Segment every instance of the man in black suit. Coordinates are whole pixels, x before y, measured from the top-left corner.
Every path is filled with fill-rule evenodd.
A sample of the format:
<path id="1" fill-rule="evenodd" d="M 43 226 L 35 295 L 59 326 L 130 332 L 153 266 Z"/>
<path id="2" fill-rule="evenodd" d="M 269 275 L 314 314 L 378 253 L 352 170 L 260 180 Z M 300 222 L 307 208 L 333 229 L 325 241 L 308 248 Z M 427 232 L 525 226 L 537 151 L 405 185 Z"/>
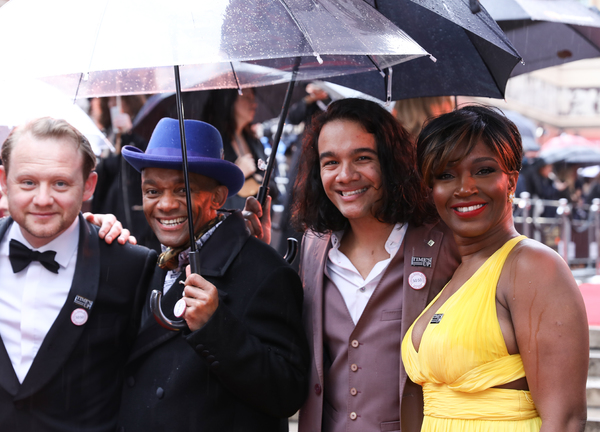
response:
<path id="1" fill-rule="evenodd" d="M 128 366 L 119 421 L 119 431 L 167 431 L 171 432 L 218 431 L 288 431 L 287 418 L 296 412 L 305 399 L 309 361 L 307 343 L 301 322 L 302 289 L 299 277 L 272 248 L 250 236 L 240 212 L 219 211 L 228 196 L 236 194 L 244 182 L 244 176 L 236 165 L 222 159 L 222 142 L 218 131 L 208 123 L 192 120 L 185 121 L 192 204 L 196 241 L 199 246 L 201 276 L 188 273 L 187 256 L 190 246 L 178 121 L 164 118 L 156 127 L 146 152 L 130 146 L 123 148 L 123 157 L 142 174 L 143 207 L 147 220 L 164 247 L 151 287 L 163 293 L 162 308 L 169 319 L 176 320 L 173 309 L 177 303 L 188 327 L 181 331 L 172 331 L 159 326 L 146 305 L 141 330 L 133 349 Z"/>
<path id="2" fill-rule="evenodd" d="M 82 202 L 90 198 L 96 185 L 95 157 L 86 138 L 64 120 L 42 118 L 15 129 L 2 146 L 3 165 L 0 169 L 0 182 L 7 195 L 11 217 L 0 220 L 0 401 L 0 431 L 110 432 L 114 430 L 123 379 L 123 367 L 138 329 L 142 304 L 156 261 L 156 253 L 145 248 L 130 245 L 108 244 L 98 238 L 98 229 L 85 221 L 80 214 Z"/>

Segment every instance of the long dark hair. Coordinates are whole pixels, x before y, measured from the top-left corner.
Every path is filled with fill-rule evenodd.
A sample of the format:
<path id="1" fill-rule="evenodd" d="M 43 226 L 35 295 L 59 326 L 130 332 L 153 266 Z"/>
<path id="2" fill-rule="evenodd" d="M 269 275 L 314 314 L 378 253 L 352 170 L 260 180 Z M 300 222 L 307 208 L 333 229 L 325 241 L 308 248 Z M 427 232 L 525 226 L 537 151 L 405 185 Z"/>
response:
<path id="1" fill-rule="evenodd" d="M 348 225 L 348 221 L 328 198 L 324 190 L 320 175 L 320 164 L 318 146 L 319 135 L 324 125 L 335 120 L 343 120 L 358 123 L 375 138 L 382 175 L 383 194 L 380 205 L 373 209 L 373 214 L 379 221 L 390 224 L 412 222 L 416 224 L 436 220 L 436 213 L 429 197 L 428 192 L 417 171 L 415 148 L 407 132 L 392 115 L 377 103 L 362 99 L 342 99 L 330 104 L 327 110 L 313 118 L 311 126 L 304 139 L 297 178 L 294 187 L 294 196 L 292 208 L 292 223 L 295 228 L 302 231 L 309 229 L 317 233 L 325 233 L 345 229 Z"/>
<path id="2" fill-rule="evenodd" d="M 210 91 L 202 112 L 201 119 L 206 122 L 214 126 L 220 133 L 224 140 L 232 140 L 237 126 L 234 110 L 234 105 L 239 95 L 237 89 L 219 89 Z M 244 136 L 255 137 L 249 125 L 243 130 Z M 254 92 L 254 88 L 243 89 L 244 92 L 249 91 Z"/>

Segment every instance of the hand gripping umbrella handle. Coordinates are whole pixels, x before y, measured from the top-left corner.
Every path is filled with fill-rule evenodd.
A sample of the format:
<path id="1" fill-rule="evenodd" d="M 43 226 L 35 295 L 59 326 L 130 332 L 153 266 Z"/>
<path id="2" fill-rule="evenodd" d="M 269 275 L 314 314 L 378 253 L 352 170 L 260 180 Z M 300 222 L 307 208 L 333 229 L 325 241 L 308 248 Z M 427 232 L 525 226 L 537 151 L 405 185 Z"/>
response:
<path id="1" fill-rule="evenodd" d="M 165 316 L 161 308 L 161 302 L 162 293 L 157 290 L 153 290 L 151 294 L 150 303 L 150 309 L 156 320 L 161 326 L 169 330 L 175 331 L 179 331 L 187 327 L 186 320 L 171 320 Z M 199 251 L 192 251 L 189 255 L 190 265 L 192 273 L 199 274 L 200 264 Z M 289 250 L 289 243 L 288 248 Z"/>

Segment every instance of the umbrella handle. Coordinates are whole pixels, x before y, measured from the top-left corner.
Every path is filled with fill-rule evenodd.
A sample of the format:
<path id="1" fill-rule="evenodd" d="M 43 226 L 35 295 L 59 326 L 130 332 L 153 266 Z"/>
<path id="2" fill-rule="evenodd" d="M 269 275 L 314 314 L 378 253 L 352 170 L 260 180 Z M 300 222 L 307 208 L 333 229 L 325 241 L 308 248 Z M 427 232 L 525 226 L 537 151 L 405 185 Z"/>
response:
<path id="1" fill-rule="evenodd" d="M 156 320 L 161 326 L 169 330 L 175 331 L 179 331 L 187 327 L 186 320 L 171 320 L 165 316 L 161 308 L 160 300 L 162 296 L 161 292 L 157 290 L 153 290 L 151 294 L 150 303 L 150 309 Z M 199 274 L 200 266 L 200 262 L 199 251 L 192 251 L 189 255 L 190 265 L 192 273 Z"/>
<path id="2" fill-rule="evenodd" d="M 166 329 L 174 331 L 179 331 L 187 327 L 186 320 L 171 320 L 165 316 L 161 308 L 160 301 L 161 301 L 162 293 L 158 290 L 153 290 L 151 294 L 150 301 L 150 309 L 155 318 L 159 325 Z"/>
<path id="3" fill-rule="evenodd" d="M 298 241 L 296 238 L 290 237 L 288 238 L 287 239 L 287 249 L 286 253 L 284 257 L 284 260 L 286 260 L 288 264 L 292 264 L 297 254 L 298 248 Z"/>

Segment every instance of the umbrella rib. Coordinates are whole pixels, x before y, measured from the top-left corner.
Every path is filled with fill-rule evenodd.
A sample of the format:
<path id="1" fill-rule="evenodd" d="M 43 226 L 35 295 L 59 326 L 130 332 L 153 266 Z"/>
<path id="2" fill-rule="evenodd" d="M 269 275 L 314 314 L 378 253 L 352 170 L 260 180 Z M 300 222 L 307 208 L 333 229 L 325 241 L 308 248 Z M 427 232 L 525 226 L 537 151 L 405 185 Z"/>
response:
<path id="1" fill-rule="evenodd" d="M 485 25 L 488 29 L 501 39 L 505 38 L 504 32 L 500 28 L 498 24 L 494 27 L 490 26 L 485 20 L 481 20 L 481 23 Z M 523 60 L 521 56 L 516 49 L 512 44 L 513 43 L 504 44 L 509 48 L 516 57 L 522 62 Z M 463 0 L 463 4 L 470 9 L 470 0 Z M 499 47 L 499 48 L 503 48 L 488 39 L 487 42 Z M 470 33 L 475 34 L 466 28 L 463 28 Z"/>
<path id="2" fill-rule="evenodd" d="M 238 92 L 239 96 L 243 94 L 240 83 L 239 78 L 234 68 L 233 62 L 230 61 L 230 64 L 233 75 L 236 82 Z"/>
<path id="3" fill-rule="evenodd" d="M 386 76 L 385 73 L 371 55 L 367 55 L 368 58 L 373 64 L 377 69 L 382 77 L 384 77 Z"/>
<path id="4" fill-rule="evenodd" d="M 295 16 L 290 8 L 284 0 L 279 0 L 294 22 L 303 34 L 308 43 L 313 51 L 313 54 L 316 58 L 319 64 L 323 64 L 323 61 L 319 54 L 315 50 L 310 36 L 306 30 L 298 20 Z"/>

